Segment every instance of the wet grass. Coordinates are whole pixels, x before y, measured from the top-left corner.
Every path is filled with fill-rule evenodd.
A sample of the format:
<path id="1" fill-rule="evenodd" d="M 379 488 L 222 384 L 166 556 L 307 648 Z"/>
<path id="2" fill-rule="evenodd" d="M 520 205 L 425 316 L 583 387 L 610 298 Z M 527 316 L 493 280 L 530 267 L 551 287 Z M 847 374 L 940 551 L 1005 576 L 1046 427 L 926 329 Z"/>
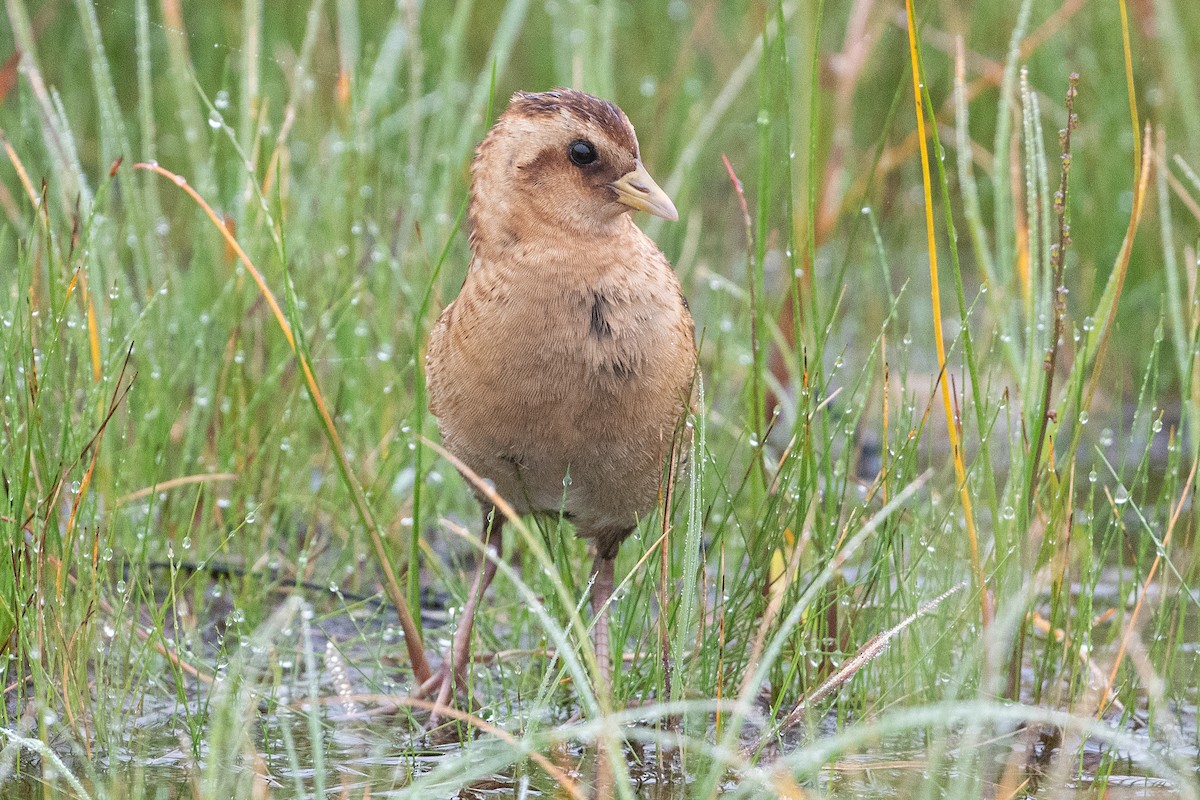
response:
<path id="1" fill-rule="evenodd" d="M 1197 796 L 1200 566 L 1193 496 L 1200 430 L 1198 250 L 1200 238 L 1199 8 L 1185 2 L 915 3 L 911 27 L 886 4 L 530 2 L 241 4 L 206 11 L 172 2 L 7 2 L 0 66 L 0 251 L 6 279 L 0 297 L 0 525 L 12 553 L 0 568 L 0 635 L 4 684 L 0 779 L 5 797 L 583 796 L 591 791 L 601 741 L 617 797 L 1098 795 L 1139 779 L 1147 796 Z M 475 501 L 437 447 L 420 374 L 427 328 L 461 283 L 468 256 L 462 216 L 471 151 L 510 92 L 569 84 L 618 100 L 638 128 L 645 162 L 682 211 L 679 224 L 642 221 L 678 269 L 698 324 L 704 385 L 689 467 L 621 551 L 612 635 L 626 653 L 610 696 L 596 690 L 588 644 L 587 551 L 563 523 L 529 520 L 517 526 L 476 630 L 475 709 L 452 720 L 467 741 L 444 746 L 423 731 L 429 709 L 407 697 L 415 676 L 445 651 L 479 555 Z"/>

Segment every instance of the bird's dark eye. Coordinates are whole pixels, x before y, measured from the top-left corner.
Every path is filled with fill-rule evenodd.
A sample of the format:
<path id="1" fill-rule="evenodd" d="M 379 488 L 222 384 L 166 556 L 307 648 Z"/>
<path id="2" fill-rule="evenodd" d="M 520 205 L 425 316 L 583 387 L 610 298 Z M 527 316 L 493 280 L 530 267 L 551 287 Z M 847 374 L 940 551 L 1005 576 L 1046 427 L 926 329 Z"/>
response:
<path id="1" fill-rule="evenodd" d="M 586 140 L 575 140 L 568 147 L 568 156 L 573 163 L 578 166 L 585 166 L 595 162 L 598 156 L 595 146 L 590 142 Z"/>

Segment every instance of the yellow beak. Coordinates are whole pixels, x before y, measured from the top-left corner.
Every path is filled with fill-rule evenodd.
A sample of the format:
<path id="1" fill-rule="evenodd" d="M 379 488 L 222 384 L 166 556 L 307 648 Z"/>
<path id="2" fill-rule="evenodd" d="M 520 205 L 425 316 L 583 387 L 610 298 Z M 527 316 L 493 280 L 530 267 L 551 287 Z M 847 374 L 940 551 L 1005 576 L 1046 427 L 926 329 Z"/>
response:
<path id="1" fill-rule="evenodd" d="M 657 184 L 638 159 L 635 169 L 609 185 L 616 193 L 618 201 L 636 210 L 645 211 L 656 216 L 673 221 L 678 220 L 678 212 L 672 201 Z"/>

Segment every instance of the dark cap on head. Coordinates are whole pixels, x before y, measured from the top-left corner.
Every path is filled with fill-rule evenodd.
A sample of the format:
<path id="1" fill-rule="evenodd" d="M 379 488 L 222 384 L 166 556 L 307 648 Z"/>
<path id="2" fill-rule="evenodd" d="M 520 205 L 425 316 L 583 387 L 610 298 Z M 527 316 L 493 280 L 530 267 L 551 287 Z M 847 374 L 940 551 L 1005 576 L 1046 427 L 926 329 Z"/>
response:
<path id="1" fill-rule="evenodd" d="M 619 145 L 639 156 L 637 141 L 631 123 L 619 107 L 610 102 L 578 90 L 566 88 L 560 88 L 540 93 L 517 92 L 512 97 L 506 114 L 554 115 L 565 114 L 602 129 Z"/>

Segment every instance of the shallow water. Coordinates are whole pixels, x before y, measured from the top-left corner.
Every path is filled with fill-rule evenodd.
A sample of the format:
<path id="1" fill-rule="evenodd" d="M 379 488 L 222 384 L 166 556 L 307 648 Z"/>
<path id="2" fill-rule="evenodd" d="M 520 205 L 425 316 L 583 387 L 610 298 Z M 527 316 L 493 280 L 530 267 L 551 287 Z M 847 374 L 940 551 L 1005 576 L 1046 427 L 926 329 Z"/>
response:
<path id="1" fill-rule="evenodd" d="M 238 637 L 234 628 L 216 626 L 198 635 L 207 648 L 202 663 L 226 662 L 217 684 L 189 682 L 185 710 L 168 675 L 151 676 L 127 698 L 113 689 L 101 689 L 92 729 L 92 757 L 70 746 L 71 736 L 50 737 L 56 753 L 93 798 L 165 800 L 232 797 L 300 798 L 318 796 L 356 798 L 455 796 L 466 798 L 523 798 L 568 796 L 542 766 L 512 757 L 495 736 L 481 736 L 468 745 L 434 743 L 424 732 L 425 711 L 403 707 L 408 687 L 396 624 L 383 602 L 348 602 L 343 595 L 317 616 L 309 604 L 293 597 L 280 604 L 293 610 L 246 633 L 230 658 L 217 658 L 219 642 Z M 804 796 L 855 799 L 956 795 L 964 788 L 990 796 L 1008 794 L 1013 780 L 1036 782 L 1038 797 L 1166 798 L 1184 796 L 1169 782 L 1149 775 L 1128 757 L 1111 758 L 1093 741 L 1059 758 L 1016 730 L 992 735 L 984 762 L 970 757 L 950 735 L 932 742 L 917 734 L 873 743 L 865 753 L 842 757 L 803 783 Z M 646 745 L 628 745 L 625 758 L 636 797 L 660 800 L 684 799 L 708 762 Z M 514 693 L 512 676 L 526 658 L 519 653 L 481 673 L 480 696 L 498 699 L 479 714 L 503 730 L 551 729 L 569 722 L 571 698 L 535 719 Z M 9 750 L 0 761 L 0 798 L 27 800 L 74 797 L 60 771 L 41 755 Z M 590 788 L 595 776 L 595 759 L 588 746 L 572 743 L 537 748 L 569 780 Z M 1196 690 L 1193 686 L 1173 708 L 1173 720 L 1189 750 L 1174 755 L 1196 765 Z M 758 788 L 730 779 L 723 789 L 739 796 L 801 796 L 787 775 L 771 777 L 765 768 L 754 779 L 775 782 Z M 763 756 L 763 764 L 837 732 L 837 720 L 829 716 L 804 735 L 797 734 Z M 429 649 L 437 651 L 448 644 L 436 612 L 426 616 Z M 416 795 L 411 783 L 445 771 L 444 782 Z M 1136 722 L 1121 726 L 1126 734 L 1149 741 Z M 1181 658 L 1196 659 L 1196 643 L 1181 644 Z M 223 592 L 211 594 L 212 612 L 220 608 Z M 1099 775 L 1107 775 L 1105 794 L 1098 790 Z M 308 700 L 315 695 L 320 705 L 311 714 Z"/>

